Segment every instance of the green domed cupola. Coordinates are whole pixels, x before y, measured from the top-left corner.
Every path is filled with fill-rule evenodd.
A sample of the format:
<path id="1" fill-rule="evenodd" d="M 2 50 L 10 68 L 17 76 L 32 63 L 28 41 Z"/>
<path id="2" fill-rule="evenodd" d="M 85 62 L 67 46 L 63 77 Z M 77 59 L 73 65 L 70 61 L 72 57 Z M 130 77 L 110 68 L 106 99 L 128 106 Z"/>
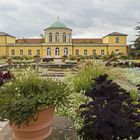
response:
<path id="1" fill-rule="evenodd" d="M 64 23 L 60 22 L 56 22 L 52 24 L 49 28 L 67 28 L 67 27 Z"/>
<path id="2" fill-rule="evenodd" d="M 45 39 L 45 43 L 61 43 L 59 42 L 66 44 L 66 43 L 69 44 L 67 43 L 71 44 L 72 42 L 72 38 L 71 40 L 72 36 L 72 29 L 68 27 L 62 22 L 59 21 L 59 15 L 58 18 L 57 22 L 54 23 L 49 26 L 48 28 L 44 29 Z"/>
<path id="3" fill-rule="evenodd" d="M 59 21 L 59 18 L 58 21 L 52 24 L 50 24 L 52 25 L 44 30 L 53 29 L 64 29 L 73 30 L 69 28 L 65 25 L 65 24 Z"/>

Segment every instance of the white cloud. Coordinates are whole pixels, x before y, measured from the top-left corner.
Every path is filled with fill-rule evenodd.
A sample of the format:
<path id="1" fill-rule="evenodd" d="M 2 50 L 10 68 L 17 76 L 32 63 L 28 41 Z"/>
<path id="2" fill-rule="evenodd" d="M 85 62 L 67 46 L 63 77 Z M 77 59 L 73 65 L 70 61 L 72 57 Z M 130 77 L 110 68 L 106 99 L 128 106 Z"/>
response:
<path id="1" fill-rule="evenodd" d="M 73 29 L 73 37 L 101 37 L 111 32 L 116 31 L 128 34 L 128 40 L 130 41 L 134 39 L 135 32 L 134 28 L 140 20 L 139 16 L 140 12 L 139 8 L 140 2 L 139 0 L 81 0 L 68 0 L 70 1 L 64 0 L 0 0 L 0 17 L 1 21 L 0 26 L 0 30 L 5 32 L 10 33 L 18 37 L 27 36 L 38 36 L 42 33 L 44 28 L 48 27 L 51 24 L 57 20 L 57 15 L 61 16 L 60 17 L 60 21 L 64 22 L 65 24 Z"/>

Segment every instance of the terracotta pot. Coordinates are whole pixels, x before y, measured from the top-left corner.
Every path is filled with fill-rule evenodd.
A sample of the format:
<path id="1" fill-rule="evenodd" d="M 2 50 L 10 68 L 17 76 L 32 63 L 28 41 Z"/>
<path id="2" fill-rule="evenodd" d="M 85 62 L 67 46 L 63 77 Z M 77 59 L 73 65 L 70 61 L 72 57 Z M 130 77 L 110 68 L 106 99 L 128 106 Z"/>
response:
<path id="1" fill-rule="evenodd" d="M 13 131 L 13 136 L 12 134 L 13 140 L 43 140 L 47 138 L 51 133 L 52 129 L 52 125 L 54 116 L 54 108 L 55 110 L 54 106 L 49 106 L 49 107 L 43 110 L 38 113 L 38 119 L 36 121 L 32 120 L 29 123 L 29 125 L 23 124 L 22 124 L 19 129 L 18 126 L 14 124 L 10 125 L 10 127 Z"/>

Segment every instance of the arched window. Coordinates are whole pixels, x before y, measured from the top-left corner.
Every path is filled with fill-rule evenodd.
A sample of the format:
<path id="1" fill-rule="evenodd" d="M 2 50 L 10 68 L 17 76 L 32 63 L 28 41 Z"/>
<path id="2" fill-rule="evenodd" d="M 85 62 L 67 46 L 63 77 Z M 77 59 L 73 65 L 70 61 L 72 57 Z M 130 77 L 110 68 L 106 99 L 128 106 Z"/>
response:
<path id="1" fill-rule="evenodd" d="M 51 48 L 47 48 L 47 56 L 51 56 Z"/>
<path id="2" fill-rule="evenodd" d="M 55 55 L 58 55 L 56 56 L 60 55 L 60 51 L 58 47 L 55 49 Z"/>
<path id="3" fill-rule="evenodd" d="M 58 42 L 59 42 L 59 33 L 57 32 L 55 36 L 55 41 Z"/>
<path id="4" fill-rule="evenodd" d="M 52 42 L 52 33 L 49 33 L 49 42 Z"/>
<path id="5" fill-rule="evenodd" d="M 68 56 L 68 48 L 64 48 L 64 56 Z"/>
<path id="6" fill-rule="evenodd" d="M 71 34 L 69 32 L 68 37 L 68 41 L 70 44 L 71 40 Z"/>
<path id="7" fill-rule="evenodd" d="M 63 42 L 66 42 L 66 33 L 63 33 Z"/>

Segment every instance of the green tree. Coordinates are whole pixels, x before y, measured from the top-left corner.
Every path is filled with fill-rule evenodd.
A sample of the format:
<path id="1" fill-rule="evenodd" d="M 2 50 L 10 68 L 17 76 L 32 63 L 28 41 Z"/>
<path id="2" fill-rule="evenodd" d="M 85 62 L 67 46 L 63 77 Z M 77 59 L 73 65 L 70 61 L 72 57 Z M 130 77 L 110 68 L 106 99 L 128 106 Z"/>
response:
<path id="1" fill-rule="evenodd" d="M 140 22 L 138 22 L 138 24 L 135 29 L 137 32 L 137 36 L 136 34 L 137 37 L 134 42 L 134 47 L 139 50 L 140 50 Z"/>

